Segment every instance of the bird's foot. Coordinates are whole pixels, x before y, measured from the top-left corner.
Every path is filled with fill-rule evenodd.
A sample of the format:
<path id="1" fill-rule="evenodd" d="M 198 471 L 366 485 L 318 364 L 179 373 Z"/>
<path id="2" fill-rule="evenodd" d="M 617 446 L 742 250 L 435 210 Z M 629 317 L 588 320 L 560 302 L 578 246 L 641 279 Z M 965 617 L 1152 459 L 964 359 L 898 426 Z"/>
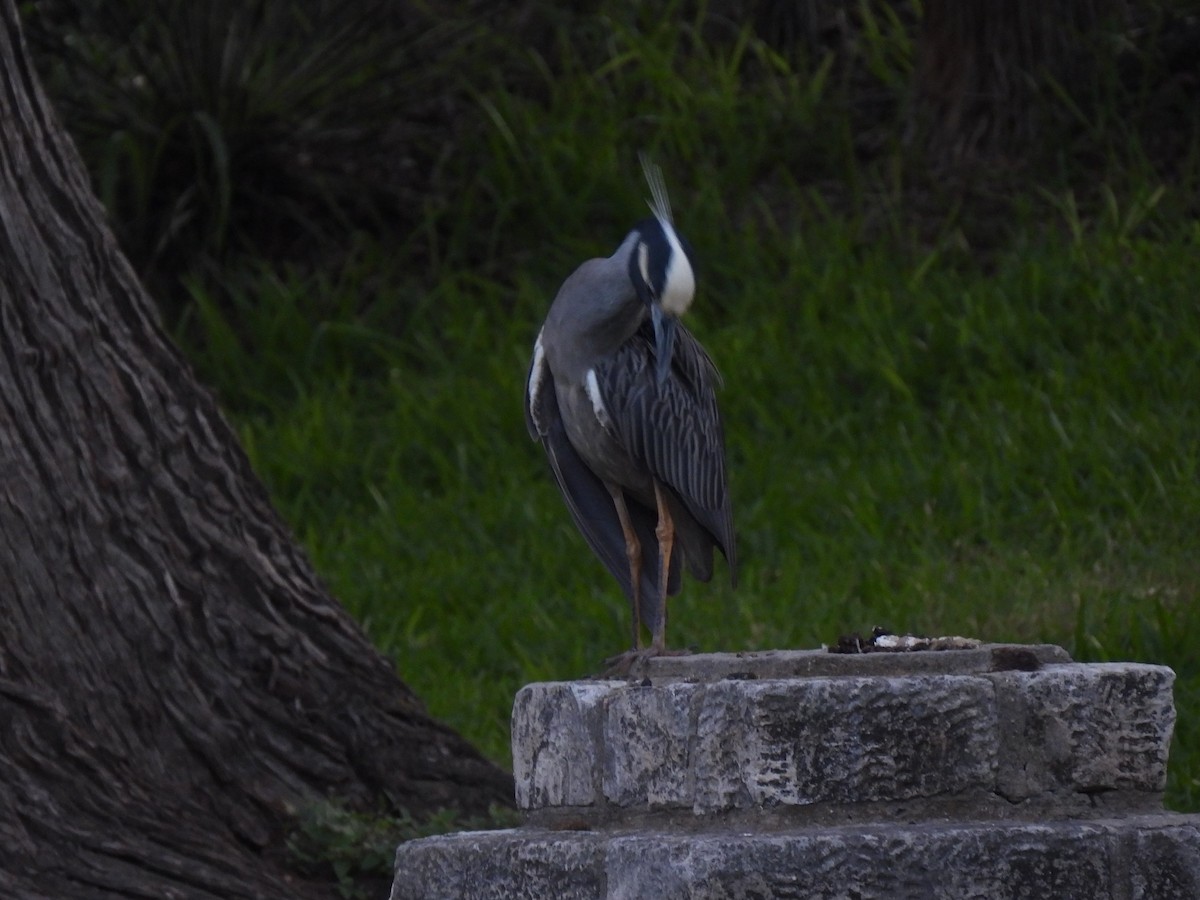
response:
<path id="1" fill-rule="evenodd" d="M 648 676 L 648 661 L 656 657 L 690 655 L 691 650 L 658 648 L 652 646 L 644 648 L 635 648 L 604 660 L 605 667 L 598 677 L 602 679 L 639 678 Z"/>

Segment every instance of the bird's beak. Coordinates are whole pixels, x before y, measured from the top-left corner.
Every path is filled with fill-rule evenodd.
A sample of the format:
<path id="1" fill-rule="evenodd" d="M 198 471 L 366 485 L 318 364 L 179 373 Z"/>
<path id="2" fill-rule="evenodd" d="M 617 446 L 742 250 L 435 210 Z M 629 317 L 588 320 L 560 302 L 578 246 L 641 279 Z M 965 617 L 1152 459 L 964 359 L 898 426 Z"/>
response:
<path id="1" fill-rule="evenodd" d="M 676 321 L 674 317 L 664 312 L 658 301 L 653 301 L 650 305 L 650 309 L 656 344 L 656 371 L 657 381 L 660 388 L 665 382 L 670 370 L 675 335 Z"/>

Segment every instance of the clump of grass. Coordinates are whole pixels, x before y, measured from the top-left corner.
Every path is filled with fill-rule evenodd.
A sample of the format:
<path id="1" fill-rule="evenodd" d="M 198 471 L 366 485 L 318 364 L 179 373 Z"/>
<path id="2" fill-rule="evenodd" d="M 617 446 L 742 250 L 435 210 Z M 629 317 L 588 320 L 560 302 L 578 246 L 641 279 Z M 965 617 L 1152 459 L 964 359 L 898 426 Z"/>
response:
<path id="1" fill-rule="evenodd" d="M 124 250 L 158 294 L 173 321 L 182 304 L 173 280 L 182 272 L 213 273 L 233 257 L 252 255 L 274 260 L 324 258 L 339 262 L 345 234 L 357 228 L 410 227 L 431 158 L 439 151 L 432 124 L 445 112 L 430 95 L 431 83 L 454 66 L 470 31 L 451 15 L 434 21 L 415 3 L 396 10 L 370 0 L 297 4 L 284 0 L 103 0 L 53 0 L 31 6 L 26 24 L 57 106 L 90 167 L 96 190 L 108 210 Z M 443 103 L 453 103 L 454 84 L 438 83 Z M 445 69 L 430 67 L 436 57 Z"/>
<path id="2" fill-rule="evenodd" d="M 518 824 L 515 811 L 496 807 L 487 816 L 464 818 L 453 810 L 446 810 L 423 820 L 417 820 L 405 813 L 397 816 L 355 812 L 334 801 L 300 810 L 296 816 L 296 825 L 287 842 L 289 854 L 300 871 L 311 876 L 332 878 L 340 895 L 347 900 L 360 900 L 381 894 L 391 883 L 396 846 L 405 841 L 454 831 L 509 827 Z"/>

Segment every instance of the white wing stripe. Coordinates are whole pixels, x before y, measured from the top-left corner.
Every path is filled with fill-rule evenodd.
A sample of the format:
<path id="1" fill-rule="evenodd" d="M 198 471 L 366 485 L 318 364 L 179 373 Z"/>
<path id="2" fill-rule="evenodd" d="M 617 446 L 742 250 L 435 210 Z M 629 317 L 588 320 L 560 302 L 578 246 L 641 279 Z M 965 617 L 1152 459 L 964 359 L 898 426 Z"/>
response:
<path id="1" fill-rule="evenodd" d="M 544 349 L 542 343 L 542 334 L 540 330 L 535 344 L 533 361 L 531 366 L 527 390 L 528 407 L 535 426 L 540 432 L 544 431 L 543 424 L 538 419 L 539 408 L 538 397 L 544 381 L 545 369 Z"/>
<path id="2" fill-rule="evenodd" d="M 589 369 L 586 374 L 585 383 L 586 390 L 593 407 L 594 414 L 601 425 L 606 428 L 611 427 L 611 420 L 599 388 L 597 376 L 594 369 Z"/>

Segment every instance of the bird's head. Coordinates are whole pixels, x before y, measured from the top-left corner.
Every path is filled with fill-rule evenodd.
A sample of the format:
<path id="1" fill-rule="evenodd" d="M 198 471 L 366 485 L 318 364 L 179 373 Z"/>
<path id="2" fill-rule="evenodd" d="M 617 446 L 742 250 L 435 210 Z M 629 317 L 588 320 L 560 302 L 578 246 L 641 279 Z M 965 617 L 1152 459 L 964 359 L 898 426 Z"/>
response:
<path id="1" fill-rule="evenodd" d="M 652 194 L 650 206 L 654 215 L 640 222 L 633 230 L 636 237 L 629 263 L 629 276 L 639 297 L 649 311 L 655 332 L 657 377 L 661 385 L 665 380 L 670 368 L 676 320 L 690 308 L 695 292 L 695 272 L 690 244 L 674 229 L 669 201 L 659 168 L 651 164 L 643 157 L 642 163 Z"/>

